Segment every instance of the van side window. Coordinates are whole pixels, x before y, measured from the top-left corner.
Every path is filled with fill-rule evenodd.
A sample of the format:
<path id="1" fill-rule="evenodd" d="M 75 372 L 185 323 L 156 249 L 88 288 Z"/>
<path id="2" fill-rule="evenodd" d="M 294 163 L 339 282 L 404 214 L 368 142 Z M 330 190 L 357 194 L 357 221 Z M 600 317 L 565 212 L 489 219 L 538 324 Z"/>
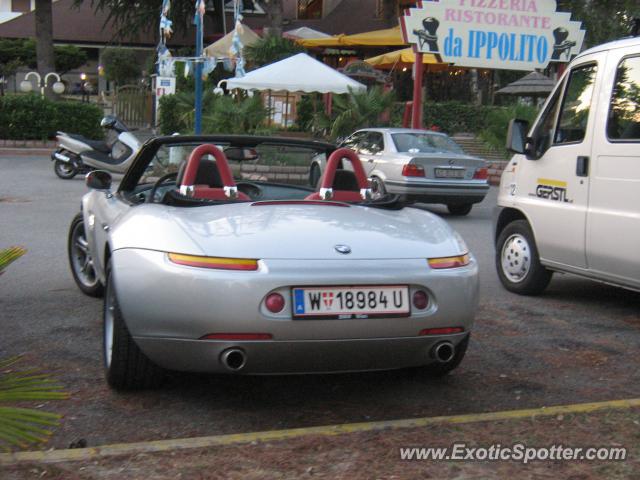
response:
<path id="1" fill-rule="evenodd" d="M 631 57 L 623 60 L 619 65 L 617 69 L 611 100 L 607 126 L 607 135 L 610 140 L 634 141 L 640 141 L 640 57 Z"/>
<path id="2" fill-rule="evenodd" d="M 563 89 L 560 87 L 555 91 L 544 112 L 536 126 L 532 135 L 533 151 L 535 157 L 540 158 L 548 149 L 551 145 L 559 101 L 560 96 Z"/>
<path id="3" fill-rule="evenodd" d="M 587 65 L 573 69 L 570 74 L 563 101 L 559 117 L 558 125 L 554 140 L 554 144 L 578 143 L 582 141 L 585 136 L 592 98 L 593 90 L 597 69 L 596 65 Z"/>

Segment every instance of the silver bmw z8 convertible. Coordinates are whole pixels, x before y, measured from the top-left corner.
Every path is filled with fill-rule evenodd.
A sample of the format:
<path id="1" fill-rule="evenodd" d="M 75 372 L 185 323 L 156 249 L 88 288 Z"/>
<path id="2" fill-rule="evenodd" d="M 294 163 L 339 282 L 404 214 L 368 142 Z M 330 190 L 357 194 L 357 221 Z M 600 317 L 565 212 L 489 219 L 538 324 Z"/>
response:
<path id="1" fill-rule="evenodd" d="M 116 189 L 108 172 L 92 171 L 85 180 L 90 191 L 82 198 L 82 210 L 71 223 L 68 246 L 71 269 L 78 287 L 87 295 L 104 296 L 104 361 L 107 383 L 118 390 L 158 386 L 166 370 L 246 374 L 277 374 L 360 371 L 415 367 L 429 375 L 444 375 L 458 366 L 466 352 L 478 297 L 478 265 L 461 237 L 436 215 L 401 203 L 401 197 L 390 195 L 372 200 L 366 174 L 355 152 L 323 142 L 273 137 L 216 135 L 160 137 L 148 140 Z M 271 182 L 245 166 L 258 162 L 274 165 L 295 162 L 308 165 L 321 152 L 329 159 L 317 189 Z M 350 161 L 350 169 L 338 168 Z"/>

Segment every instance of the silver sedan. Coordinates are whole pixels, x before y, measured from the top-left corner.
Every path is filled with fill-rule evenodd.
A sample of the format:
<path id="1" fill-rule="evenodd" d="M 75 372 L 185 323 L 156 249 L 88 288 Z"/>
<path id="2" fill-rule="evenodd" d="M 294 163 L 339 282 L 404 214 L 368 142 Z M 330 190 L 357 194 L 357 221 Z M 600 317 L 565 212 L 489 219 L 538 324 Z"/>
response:
<path id="1" fill-rule="evenodd" d="M 372 128 L 357 131 L 340 144 L 353 150 L 361 157 L 367 175 L 370 181 L 374 197 L 382 197 L 387 193 L 401 195 L 409 201 L 446 204 L 450 212 L 455 215 L 466 215 L 471 211 L 473 204 L 481 202 L 489 190 L 488 171 L 484 160 L 465 154 L 461 147 L 445 134 L 432 131 L 394 128 Z M 310 182 L 312 186 L 316 185 L 326 165 L 326 158 L 320 154 L 313 161 L 310 173 Z"/>
<path id="2" fill-rule="evenodd" d="M 164 369 L 245 374 L 331 372 L 419 367 L 432 374 L 445 374 L 457 366 L 465 354 L 477 304 L 479 267 L 461 237 L 436 215 L 397 203 L 395 199 L 372 201 L 360 161 L 353 151 L 318 142 L 260 137 L 173 137 L 156 138 L 146 143 L 116 191 L 112 191 L 110 174 L 96 170 L 86 177 L 90 192 L 83 197 L 82 210 L 70 225 L 69 246 L 72 273 L 81 290 L 90 295 L 104 295 L 104 358 L 107 383 L 118 389 L 146 387 L 159 383 Z M 252 161 L 259 157 L 310 158 L 322 152 L 330 158 L 320 193 L 308 188 L 264 182 L 235 181 L 227 160 Z M 350 161 L 354 172 L 338 172 L 337 163 Z"/>

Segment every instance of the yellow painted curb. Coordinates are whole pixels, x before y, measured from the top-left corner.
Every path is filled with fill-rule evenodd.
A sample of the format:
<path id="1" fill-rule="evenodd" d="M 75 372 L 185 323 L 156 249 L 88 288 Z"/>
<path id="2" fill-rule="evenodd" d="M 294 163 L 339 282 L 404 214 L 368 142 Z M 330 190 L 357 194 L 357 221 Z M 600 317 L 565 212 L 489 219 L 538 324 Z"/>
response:
<path id="1" fill-rule="evenodd" d="M 100 447 L 43 451 L 32 451 L 0 454 L 0 465 L 12 465 L 20 463 L 50 463 L 93 460 L 105 457 L 212 447 L 257 442 L 277 441 L 314 435 L 327 436 L 392 429 L 423 427 L 436 424 L 459 424 L 494 421 L 514 420 L 535 417 L 555 416 L 561 414 L 589 413 L 605 410 L 621 410 L 640 407 L 640 398 L 555 406 L 517 410 L 448 416 L 356 423 L 269 431 L 220 435 L 203 437 L 105 445 Z"/>

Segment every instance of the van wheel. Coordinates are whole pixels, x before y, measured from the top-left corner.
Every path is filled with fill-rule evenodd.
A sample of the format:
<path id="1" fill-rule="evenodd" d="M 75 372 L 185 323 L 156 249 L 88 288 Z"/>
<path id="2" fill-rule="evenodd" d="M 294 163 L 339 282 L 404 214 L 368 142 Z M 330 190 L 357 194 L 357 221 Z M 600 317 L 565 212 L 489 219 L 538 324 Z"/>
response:
<path id="1" fill-rule="evenodd" d="M 164 370 L 150 361 L 139 348 L 133 339 L 126 325 L 119 307 L 113 281 L 113 277 L 110 262 L 107 267 L 107 283 L 105 295 L 103 315 L 103 354 L 106 379 L 109 385 L 116 390 L 129 390 L 153 388 L 159 386 L 164 378 Z"/>
<path id="2" fill-rule="evenodd" d="M 451 215 L 460 216 L 464 216 L 470 213 L 472 209 L 473 205 L 472 203 L 465 203 L 461 204 L 447 204 L 447 209 Z"/>
<path id="3" fill-rule="evenodd" d="M 498 275 L 504 287 L 512 292 L 524 295 L 537 295 L 543 292 L 550 282 L 553 273 L 541 265 L 532 230 L 526 220 L 517 220 L 508 224 L 499 234 L 496 244 L 495 262 Z"/>

